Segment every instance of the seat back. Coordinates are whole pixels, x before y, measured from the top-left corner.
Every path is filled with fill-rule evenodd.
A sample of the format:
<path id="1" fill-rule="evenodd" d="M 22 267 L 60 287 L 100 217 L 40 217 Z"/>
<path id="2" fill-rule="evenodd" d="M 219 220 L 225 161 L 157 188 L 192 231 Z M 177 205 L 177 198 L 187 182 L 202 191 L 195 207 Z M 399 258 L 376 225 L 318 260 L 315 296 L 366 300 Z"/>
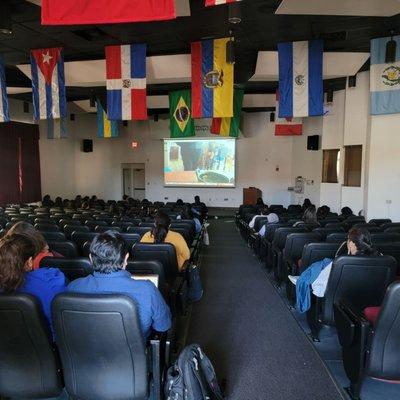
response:
<path id="1" fill-rule="evenodd" d="M 47 243 L 50 249 L 50 251 L 53 251 L 58 253 L 67 258 L 74 258 L 78 257 L 78 249 L 75 243 L 70 241 L 48 241 Z"/>
<path id="2" fill-rule="evenodd" d="M 268 242 L 272 242 L 275 234 L 275 232 L 278 228 L 285 227 L 291 227 L 289 228 L 293 227 L 287 223 L 281 222 L 279 223 L 275 223 L 267 224 L 266 227 L 267 227 L 266 232 L 265 238 Z"/>
<path id="3" fill-rule="evenodd" d="M 90 242 L 94 239 L 93 238 L 98 234 L 94 232 L 84 232 L 74 231 L 71 236 L 72 241 L 73 241 L 77 244 L 78 248 L 82 251 L 84 243 L 88 241 Z"/>
<path id="4" fill-rule="evenodd" d="M 112 226 L 103 225 L 99 225 L 95 227 L 94 231 L 97 233 L 102 233 L 108 231 L 114 231 L 119 233 L 122 232 L 122 228 L 117 226 L 112 225 Z"/>
<path id="5" fill-rule="evenodd" d="M 126 269 L 128 271 L 132 274 L 154 275 L 158 275 L 159 282 L 158 287 L 161 293 L 167 298 L 168 290 L 168 285 L 166 279 L 165 272 L 162 264 L 160 261 L 152 260 L 143 260 L 141 261 L 132 261 L 128 262 Z"/>
<path id="6" fill-rule="evenodd" d="M 111 399 L 130 400 L 147 400 L 148 373 L 145 347 L 139 322 L 137 308 L 133 300 L 129 297 L 122 295 L 88 295 L 72 293 L 59 294 L 54 300 L 52 306 L 54 326 L 64 374 L 65 387 L 69 395 L 74 399 L 86 399 L 107 400 Z"/>
<path id="7" fill-rule="evenodd" d="M 369 223 L 378 225 L 379 226 L 386 224 L 388 224 L 392 222 L 391 219 L 371 219 L 369 222 Z"/>
<path id="8" fill-rule="evenodd" d="M 368 230 L 371 233 L 379 232 L 383 232 L 383 229 L 380 227 L 374 224 L 368 223 L 358 223 L 352 226 L 355 228 L 359 228 Z"/>
<path id="9" fill-rule="evenodd" d="M 40 267 L 54 268 L 58 268 L 62 271 L 69 281 L 84 277 L 93 273 L 93 268 L 89 259 L 85 258 L 77 258 L 73 259 L 50 257 L 44 257 L 40 262 Z"/>
<path id="10" fill-rule="evenodd" d="M 163 266 L 165 274 L 166 279 L 168 283 L 172 283 L 175 279 L 177 277 L 178 271 L 177 259 L 175 247 L 171 244 L 167 243 L 159 244 L 149 243 L 138 243 L 133 246 L 132 251 L 132 257 L 134 261 L 141 261 L 156 260 L 160 262 Z"/>
<path id="11" fill-rule="evenodd" d="M 149 221 L 147 222 L 142 222 L 139 224 L 139 228 L 140 227 L 150 228 L 150 229 L 154 227 L 154 221 Z"/>
<path id="12" fill-rule="evenodd" d="M 321 240 L 325 240 L 328 234 L 344 232 L 344 228 L 343 227 L 339 228 L 321 227 L 320 227 L 312 230 L 312 232 L 317 234 L 320 236 Z"/>
<path id="13" fill-rule="evenodd" d="M 395 279 L 397 264 L 394 258 L 390 256 L 342 256 L 336 258 L 333 263 L 326 290 L 322 315 L 323 322 L 327 324 L 333 324 L 334 317 L 333 306 L 343 299 L 346 299 L 358 309 L 361 310 L 368 306 L 376 306 L 381 304 L 388 286 Z"/>
<path id="14" fill-rule="evenodd" d="M 378 232 L 376 233 L 371 233 L 371 237 L 372 243 L 377 244 L 375 243 L 396 242 L 400 242 L 400 231 L 399 233 L 395 232 L 392 233 L 388 232 Z"/>
<path id="15" fill-rule="evenodd" d="M 152 230 L 151 229 L 150 227 L 142 227 L 136 226 L 132 226 L 127 228 L 127 233 L 134 233 L 140 235 L 141 238 L 145 233 L 146 233 Z"/>
<path id="16" fill-rule="evenodd" d="M 331 243 L 342 243 L 347 240 L 347 233 L 343 232 L 338 232 L 340 233 L 332 233 L 328 234 L 326 238 L 326 242 Z"/>
<path id="17" fill-rule="evenodd" d="M 54 223 L 35 223 L 34 227 L 39 231 L 44 232 L 59 232 L 60 230 L 60 228 Z"/>
<path id="18" fill-rule="evenodd" d="M 308 243 L 316 242 L 320 241 L 320 237 L 314 233 L 309 232 L 305 233 L 291 233 L 286 237 L 286 241 L 284 249 L 284 258 L 290 262 L 296 262 L 301 258 L 304 246 Z"/>
<path id="19" fill-rule="evenodd" d="M 393 257 L 396 260 L 397 264 L 397 275 L 400 275 L 400 241 L 398 242 L 386 242 L 378 243 L 374 246 L 378 251 L 384 255 L 388 255 Z"/>
<path id="20" fill-rule="evenodd" d="M 312 264 L 325 258 L 329 258 L 334 259 L 336 253 L 340 246 L 340 243 L 333 243 L 319 242 L 315 243 L 314 242 L 305 244 L 302 254 L 301 259 L 302 261 L 301 266 L 300 273 L 302 272 Z"/>
<path id="21" fill-rule="evenodd" d="M 40 398 L 57 397 L 62 389 L 62 381 L 56 356 L 47 326 L 38 300 L 31 295 L 23 294 L 1 294 L 0 299 L 0 395 L 9 398 Z"/>
<path id="22" fill-rule="evenodd" d="M 264 224 L 268 223 L 268 217 L 266 216 L 261 216 L 257 218 L 256 219 L 254 225 L 254 229 L 257 233 L 259 231 Z"/>
<path id="23" fill-rule="evenodd" d="M 66 237 L 64 233 L 63 232 L 55 231 L 41 231 L 40 233 L 42 234 L 46 241 L 55 242 L 62 242 L 66 241 Z"/>
<path id="24" fill-rule="evenodd" d="M 369 357 L 368 372 L 371 376 L 383 379 L 396 380 L 400 380 L 400 356 L 399 352 L 400 344 L 400 281 L 390 285 L 386 293 L 378 319 L 372 341 Z"/>
<path id="25" fill-rule="evenodd" d="M 287 236 L 292 233 L 305 233 L 308 231 L 307 230 L 303 228 L 285 227 L 281 227 L 277 229 L 276 229 L 273 240 L 272 245 L 276 248 L 281 250 L 285 247 L 286 241 Z"/>

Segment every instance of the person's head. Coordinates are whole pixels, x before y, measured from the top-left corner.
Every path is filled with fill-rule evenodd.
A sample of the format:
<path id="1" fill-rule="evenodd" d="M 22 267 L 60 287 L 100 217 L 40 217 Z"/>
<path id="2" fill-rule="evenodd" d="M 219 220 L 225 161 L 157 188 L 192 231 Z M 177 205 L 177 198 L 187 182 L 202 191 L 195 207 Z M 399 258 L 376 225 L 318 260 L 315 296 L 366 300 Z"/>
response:
<path id="1" fill-rule="evenodd" d="M 307 208 L 311 206 L 312 204 L 310 200 L 311 199 L 305 198 L 303 204 L 303 208 Z"/>
<path id="2" fill-rule="evenodd" d="M 260 197 L 258 199 L 257 197 L 256 205 L 264 205 L 263 199 Z"/>
<path id="3" fill-rule="evenodd" d="M 309 206 L 304 212 L 302 220 L 307 223 L 312 223 L 317 222 L 317 215 L 316 211 L 315 206 Z"/>
<path id="4" fill-rule="evenodd" d="M 351 208 L 347 207 L 343 207 L 341 210 L 341 214 L 346 217 L 353 215 L 353 210 L 352 212 Z"/>
<path id="5" fill-rule="evenodd" d="M 180 206 L 184 204 L 183 200 L 182 199 L 178 199 L 177 198 L 176 205 L 180 205 Z"/>
<path id="6" fill-rule="evenodd" d="M 190 205 L 185 205 L 182 211 L 181 215 L 183 219 L 193 219 L 193 214 Z"/>
<path id="7" fill-rule="evenodd" d="M 50 199 L 50 195 L 46 194 L 43 198 L 43 201 L 49 201 Z"/>
<path id="8" fill-rule="evenodd" d="M 6 293 L 10 293 L 16 290 L 23 284 L 25 273 L 31 271 L 33 266 L 33 259 L 36 250 L 35 245 L 27 235 L 15 234 L 13 235 L 7 235 L 2 239 L 0 241 L 0 288 Z"/>
<path id="9" fill-rule="evenodd" d="M 200 202 L 200 198 L 197 194 L 194 198 L 196 204 L 199 204 Z"/>
<path id="10" fill-rule="evenodd" d="M 324 205 L 320 207 L 319 206 L 317 213 L 317 217 L 323 219 L 327 217 L 330 212 L 330 207 Z"/>
<path id="11" fill-rule="evenodd" d="M 268 206 L 264 206 L 261 210 L 261 215 L 267 215 L 269 211 Z"/>
<path id="12" fill-rule="evenodd" d="M 271 214 L 268 214 L 268 223 L 277 223 L 279 222 L 279 218 L 277 214 L 273 213 L 269 213 Z"/>
<path id="13" fill-rule="evenodd" d="M 123 269 L 126 267 L 129 254 L 125 242 L 119 233 L 110 230 L 97 235 L 93 240 L 90 247 L 90 252 L 89 256 L 93 265 L 94 271 L 106 274 L 109 274 L 118 270 Z"/>
<path id="14" fill-rule="evenodd" d="M 30 223 L 23 221 L 18 222 L 9 229 L 6 235 L 6 237 L 12 236 L 17 234 L 27 236 L 33 243 L 35 247 L 35 256 L 41 252 L 48 250 L 48 246 L 43 236 L 39 231 L 34 228 Z"/>
<path id="15" fill-rule="evenodd" d="M 348 233 L 347 246 L 349 255 L 363 255 L 361 254 L 370 255 L 376 253 L 376 250 L 373 249 L 372 244 L 371 236 L 369 231 L 363 228 L 352 228 Z"/>
<path id="16" fill-rule="evenodd" d="M 171 222 L 170 218 L 166 213 L 162 212 L 158 212 L 156 216 L 155 217 L 154 227 L 151 232 L 152 235 L 154 239 L 154 243 L 161 244 L 159 243 L 164 243 L 164 241 L 168 233 Z"/>

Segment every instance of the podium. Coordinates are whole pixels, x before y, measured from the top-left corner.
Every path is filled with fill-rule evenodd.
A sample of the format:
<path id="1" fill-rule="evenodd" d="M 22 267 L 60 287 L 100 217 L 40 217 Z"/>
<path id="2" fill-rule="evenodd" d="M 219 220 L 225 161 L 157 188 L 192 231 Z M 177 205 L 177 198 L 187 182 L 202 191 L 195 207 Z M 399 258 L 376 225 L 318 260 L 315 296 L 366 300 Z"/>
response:
<path id="1" fill-rule="evenodd" d="M 253 187 L 249 187 L 251 188 L 244 188 L 243 191 L 243 204 L 246 205 L 256 205 L 257 199 L 262 197 L 262 193 L 260 189 Z"/>

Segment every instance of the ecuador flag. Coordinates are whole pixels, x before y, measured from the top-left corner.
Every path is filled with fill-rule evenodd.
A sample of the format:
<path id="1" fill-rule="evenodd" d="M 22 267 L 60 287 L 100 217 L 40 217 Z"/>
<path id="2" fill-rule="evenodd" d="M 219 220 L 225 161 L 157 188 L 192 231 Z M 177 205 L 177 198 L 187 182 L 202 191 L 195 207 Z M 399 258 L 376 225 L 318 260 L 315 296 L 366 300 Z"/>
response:
<path id="1" fill-rule="evenodd" d="M 213 118 L 211 128 L 210 130 L 212 134 L 223 136 L 238 137 L 239 133 L 239 128 L 242 108 L 244 93 L 244 91 L 239 89 L 235 89 L 234 94 L 234 110 L 232 118 Z"/>
<path id="2" fill-rule="evenodd" d="M 226 56 L 226 46 L 230 38 L 222 38 L 224 39 L 206 40 L 192 43 L 191 48 L 192 74 L 192 118 L 221 118 L 233 116 L 233 94 L 234 68 L 233 64 L 227 63 Z"/>
<path id="3" fill-rule="evenodd" d="M 98 132 L 98 138 L 113 138 L 118 137 L 118 121 L 110 121 L 107 117 L 107 115 L 98 98 L 96 102 L 97 106 L 97 110 Z"/>

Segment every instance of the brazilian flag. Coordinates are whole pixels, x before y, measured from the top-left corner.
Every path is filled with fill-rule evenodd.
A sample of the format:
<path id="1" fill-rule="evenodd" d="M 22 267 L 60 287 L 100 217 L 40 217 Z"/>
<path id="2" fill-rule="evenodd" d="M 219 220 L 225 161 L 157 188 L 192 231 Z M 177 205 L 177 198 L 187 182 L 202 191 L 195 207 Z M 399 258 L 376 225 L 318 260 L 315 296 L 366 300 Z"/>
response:
<path id="1" fill-rule="evenodd" d="M 195 136 L 195 132 L 194 121 L 191 114 L 191 90 L 184 90 L 182 91 L 177 91 L 169 93 L 170 117 L 170 134 L 171 138 L 175 138 L 188 137 Z"/>

